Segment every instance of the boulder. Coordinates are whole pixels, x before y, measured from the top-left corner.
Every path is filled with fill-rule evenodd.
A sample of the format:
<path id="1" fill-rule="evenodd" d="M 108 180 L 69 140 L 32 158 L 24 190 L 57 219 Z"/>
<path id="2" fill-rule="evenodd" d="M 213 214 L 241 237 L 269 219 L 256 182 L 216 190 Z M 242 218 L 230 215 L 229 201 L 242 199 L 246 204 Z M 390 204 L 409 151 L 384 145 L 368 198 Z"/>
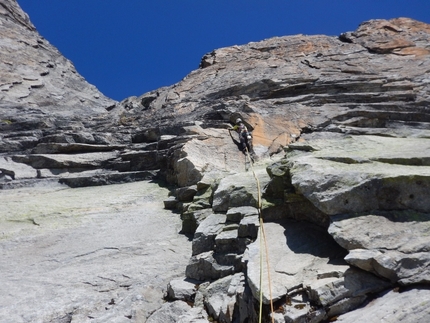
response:
<path id="1" fill-rule="evenodd" d="M 288 304 L 281 306 L 278 310 L 271 314 L 273 317 L 275 322 L 283 323 L 287 322 L 296 323 L 305 322 L 314 323 L 323 321 L 327 317 L 325 309 L 321 308 L 317 309 L 309 304 L 307 301 L 296 297 L 292 297 L 288 299 Z"/>
<path id="2" fill-rule="evenodd" d="M 239 273 L 234 275 L 222 278 L 210 284 L 206 289 L 204 302 L 208 310 L 209 315 L 220 322 L 228 323 L 238 321 L 242 322 L 246 319 L 243 317 L 238 317 L 239 312 L 238 309 L 238 300 L 243 294 L 245 290 L 245 277 L 243 273 Z"/>
<path id="3" fill-rule="evenodd" d="M 195 210 L 191 210 L 187 209 L 186 211 L 181 214 L 182 224 L 182 228 L 181 232 L 185 234 L 194 234 L 196 230 L 200 225 L 209 215 L 213 214 L 213 213 L 212 209 L 208 209 L 200 208 Z"/>
<path id="4" fill-rule="evenodd" d="M 211 208 L 212 206 L 212 202 L 213 192 L 212 187 L 207 187 L 199 190 L 196 193 L 193 197 L 192 204 L 199 207 L 204 208 Z"/>
<path id="5" fill-rule="evenodd" d="M 192 256 L 197 255 L 201 253 L 213 250 L 215 246 L 215 238 L 222 232 L 226 219 L 225 214 L 209 214 L 200 224 L 194 234 L 192 245 Z"/>
<path id="6" fill-rule="evenodd" d="M 176 209 L 179 202 L 176 198 L 175 196 L 169 196 L 168 198 L 163 201 L 164 205 L 165 208 L 168 209 L 172 210 Z"/>
<path id="7" fill-rule="evenodd" d="M 212 172 L 220 169 L 227 171 L 239 171 L 244 163 L 244 157 L 237 152 L 233 153 L 236 149 L 231 140 L 227 137 L 228 131 L 224 129 L 215 129 L 210 133 L 206 130 L 199 127 L 198 132 L 205 136 L 202 138 L 195 138 L 185 143 L 179 156 L 171 161 L 174 165 L 174 171 L 177 175 L 177 183 L 180 187 L 193 185 L 202 181 L 203 177 L 206 172 Z M 208 137 L 209 134 L 214 137 Z"/>
<path id="8" fill-rule="evenodd" d="M 191 257 L 190 261 L 186 268 L 185 273 L 186 277 L 192 279 L 203 281 L 208 280 L 214 280 L 233 274 L 235 270 L 234 266 L 230 265 L 220 265 L 214 257 L 214 251 L 207 251 Z"/>
<path id="9" fill-rule="evenodd" d="M 238 231 L 238 236 L 241 238 L 248 238 L 252 240 L 256 239 L 258 235 L 258 231 L 260 226 L 260 222 L 257 214 L 246 216 L 240 221 Z"/>
<path id="10" fill-rule="evenodd" d="M 252 173 L 252 172 L 242 172 L 237 174 L 225 177 L 220 182 L 214 193 L 213 200 L 213 210 L 216 212 L 226 212 L 231 208 L 245 206 L 257 207 L 258 195 L 259 193 L 257 183 Z M 256 175 L 260 183 L 260 187 L 262 187 L 267 183 L 269 179 L 265 169 L 256 169 Z"/>
<path id="11" fill-rule="evenodd" d="M 188 280 L 185 278 L 181 279 L 177 279 L 170 281 L 167 287 L 167 298 L 171 300 L 180 300 L 184 301 L 193 302 L 195 297 L 198 282 Z"/>
<path id="12" fill-rule="evenodd" d="M 215 170 L 213 171 L 204 173 L 203 176 L 199 182 L 197 182 L 197 189 L 200 190 L 205 189 L 210 187 L 214 187 L 217 185 L 221 178 L 222 178 L 229 173 L 222 171 L 224 170 Z"/>
<path id="13" fill-rule="evenodd" d="M 352 306 L 356 308 L 364 302 L 367 294 L 376 293 L 381 291 L 390 287 L 390 283 L 364 271 L 352 268 L 347 270 L 343 273 L 342 277 L 334 279 L 323 279 L 319 282 L 315 282 L 307 287 L 310 300 L 326 308 L 329 308 L 329 313 L 331 317 L 351 310 Z"/>
<path id="14" fill-rule="evenodd" d="M 430 282 L 430 274 L 428 270 L 430 262 L 428 255 L 430 244 L 428 233 L 430 229 L 430 215 L 411 211 L 398 211 L 389 213 L 375 214 L 367 214 L 356 216 L 339 216 L 333 217 L 333 221 L 328 231 L 340 245 L 350 251 L 345 260 L 350 264 L 390 280 L 394 283 L 399 283 L 404 285 Z"/>
<path id="15" fill-rule="evenodd" d="M 249 241 L 248 239 L 239 237 L 238 232 L 238 225 L 234 224 L 236 225 L 225 226 L 221 232 L 217 234 L 215 238 L 215 242 L 214 249 L 217 253 L 226 254 L 243 254 Z"/>
<path id="16" fill-rule="evenodd" d="M 238 207 L 234 207 L 229 209 L 226 214 L 227 218 L 227 221 L 233 222 L 240 223 L 243 218 L 252 216 L 257 215 L 258 217 L 258 209 L 255 207 L 250 206 L 246 206 L 240 207 L 242 206 Z"/>
<path id="17" fill-rule="evenodd" d="M 240 225 L 231 228 L 233 229 L 237 229 L 237 238 L 248 238 L 251 240 L 255 240 L 257 237 L 259 225 L 259 218 L 258 209 L 254 207 L 250 206 L 244 206 L 242 207 L 234 207 L 228 210 L 226 214 L 227 223 L 228 222 L 238 223 Z"/>
<path id="18" fill-rule="evenodd" d="M 197 192 L 197 185 L 191 185 L 193 186 L 179 188 L 174 191 L 173 193 L 174 197 L 175 195 L 179 201 L 184 202 L 189 202 L 193 201 L 193 199 Z"/>
<path id="19" fill-rule="evenodd" d="M 430 312 L 429 303 L 430 305 L 430 291 L 425 287 L 418 286 L 415 288 L 411 288 L 401 291 L 397 288 L 380 294 L 373 300 L 362 307 L 341 315 L 337 318 L 336 322 L 349 323 L 362 321 L 363 322 L 380 322 L 382 321 L 391 323 L 404 322 L 427 322 Z"/>

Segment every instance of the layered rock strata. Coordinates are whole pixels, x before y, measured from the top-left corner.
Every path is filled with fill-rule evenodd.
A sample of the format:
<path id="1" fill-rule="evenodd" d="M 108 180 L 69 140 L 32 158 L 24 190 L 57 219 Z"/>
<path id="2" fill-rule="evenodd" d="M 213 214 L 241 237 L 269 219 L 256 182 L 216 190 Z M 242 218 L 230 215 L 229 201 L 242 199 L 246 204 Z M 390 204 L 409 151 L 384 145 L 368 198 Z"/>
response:
<path id="1" fill-rule="evenodd" d="M 401 308 L 404 315 L 383 316 L 389 321 L 425 321 L 427 302 L 418 301 L 428 288 L 427 231 L 430 209 L 428 204 L 429 180 L 429 88 L 426 74 L 429 64 L 429 26 L 407 19 L 396 19 L 391 21 L 372 21 L 362 24 L 356 32 L 343 34 L 339 38 L 294 36 L 215 51 L 204 57 L 201 68 L 217 69 L 217 78 L 233 72 L 240 74 L 240 80 L 226 90 L 215 89 L 226 84 L 214 81 L 209 91 L 212 99 L 221 100 L 218 96 L 236 97 L 233 102 L 242 101 L 243 106 L 236 110 L 249 123 L 257 113 L 260 123 L 250 124 L 254 132 L 254 153 L 260 158 L 279 149 L 273 149 L 274 140 L 263 150 L 259 145 L 260 125 L 270 123 L 270 132 L 277 123 L 295 120 L 306 123 L 297 127 L 301 133 L 296 134 L 285 126 L 277 138 L 284 136 L 285 156 L 267 168 L 267 174 L 257 171 L 264 188 L 262 218 L 269 222 L 264 225 L 270 266 L 261 263 L 260 252 L 266 253 L 260 243 L 262 235 L 247 238 L 246 249 L 235 247 L 241 243 L 236 224 L 228 215 L 239 206 L 255 206 L 257 201 L 256 184 L 250 172 L 222 176 L 210 183 L 211 194 L 207 194 L 209 171 L 196 185 L 204 188 L 208 200 L 202 204 L 200 197 L 186 204 L 179 198 L 175 199 L 182 210 L 185 229 L 195 228 L 193 254 L 186 272 L 187 279 L 210 281 L 245 273 L 246 283 L 230 291 L 237 296 L 232 316 L 224 317 L 221 305 L 213 317 L 222 317 L 221 322 L 245 321 L 254 319 L 261 288 L 264 302 L 268 306 L 270 299 L 276 302 L 276 312 L 272 314 L 276 322 L 318 322 L 336 318 L 355 321 L 354 309 L 362 307 L 359 315 L 372 321 L 374 298 L 382 305 L 385 296 L 392 309 L 380 308 L 387 313 Z M 251 63 L 259 48 L 266 59 L 246 66 L 248 73 L 241 73 L 233 58 L 244 57 Z M 275 56 L 287 62 L 273 66 L 270 80 L 265 80 L 263 65 Z M 408 308 L 391 299 L 402 299 L 403 292 L 408 298 L 416 295 L 418 305 Z M 260 287 L 260 269 L 264 277 L 270 277 L 271 289 L 266 278 Z M 229 249 L 223 249 L 225 236 L 230 236 Z M 254 72 L 262 75 L 249 85 Z M 264 138 L 270 138 L 270 133 L 264 133 Z M 196 197 L 204 191 L 197 189 Z M 395 298 L 392 292 L 401 294 Z M 254 226 L 260 223 L 253 219 Z"/>
<path id="2" fill-rule="evenodd" d="M 170 284 L 168 302 L 148 320 L 203 322 L 213 319 L 223 322 L 255 322 L 258 315 L 258 296 L 262 290 L 266 321 L 272 316 L 278 322 L 321 322 L 330 318 L 351 323 L 358 316 L 368 321 L 376 313 L 390 313 L 399 307 L 405 315 L 395 314 L 388 321 L 424 321 L 427 314 L 428 258 L 429 181 L 430 99 L 430 25 L 405 18 L 369 21 L 337 37 L 300 35 L 274 38 L 244 45 L 218 49 L 204 56 L 198 68 L 176 84 L 118 102 L 106 98 L 78 74 L 71 63 L 37 33 L 25 13 L 11 0 L 2 0 L 0 4 L 2 71 L 0 117 L 0 176 L 2 188 L 13 188 L 51 181 L 65 183 L 72 187 L 116 183 L 158 177 L 175 186 L 164 206 L 181 212 L 182 232 L 192 236 L 192 254 L 183 279 Z M 253 133 L 252 160 L 263 191 L 263 209 L 256 209 L 259 193 L 248 161 L 238 147 L 238 138 L 227 130 L 239 116 Z M 261 217 L 264 221 L 268 245 L 269 267 L 260 263 Z M 266 280 L 260 287 L 259 267 L 273 278 L 271 291 Z M 268 315 L 270 298 L 276 302 L 276 312 Z M 12 55 L 18 49 L 23 55 Z"/>

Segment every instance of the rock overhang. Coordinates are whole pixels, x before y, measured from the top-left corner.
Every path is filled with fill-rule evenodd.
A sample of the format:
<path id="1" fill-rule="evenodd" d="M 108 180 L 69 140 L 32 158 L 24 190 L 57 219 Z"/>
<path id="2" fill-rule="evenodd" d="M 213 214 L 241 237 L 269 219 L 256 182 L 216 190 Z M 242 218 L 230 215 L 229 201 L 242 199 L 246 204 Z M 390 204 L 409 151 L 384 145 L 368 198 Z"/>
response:
<path id="1" fill-rule="evenodd" d="M 428 164 L 430 156 L 430 140 L 415 138 L 394 138 L 375 136 L 348 136 L 350 137 L 325 140 L 316 140 L 312 145 L 318 149 L 311 152 L 299 153 L 289 159 L 292 182 L 296 189 L 327 215 L 331 215 L 379 210 L 411 209 L 421 212 L 430 212 L 430 206 L 427 201 L 430 178 L 430 168 Z"/>

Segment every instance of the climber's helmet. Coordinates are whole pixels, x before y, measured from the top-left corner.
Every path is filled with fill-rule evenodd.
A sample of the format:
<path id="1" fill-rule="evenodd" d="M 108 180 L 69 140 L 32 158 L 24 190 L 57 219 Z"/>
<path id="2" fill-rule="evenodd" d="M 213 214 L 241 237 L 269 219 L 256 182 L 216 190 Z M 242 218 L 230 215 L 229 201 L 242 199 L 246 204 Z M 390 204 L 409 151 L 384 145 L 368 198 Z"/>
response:
<path id="1" fill-rule="evenodd" d="M 236 124 L 240 123 L 243 121 L 239 118 L 236 119 Z"/>

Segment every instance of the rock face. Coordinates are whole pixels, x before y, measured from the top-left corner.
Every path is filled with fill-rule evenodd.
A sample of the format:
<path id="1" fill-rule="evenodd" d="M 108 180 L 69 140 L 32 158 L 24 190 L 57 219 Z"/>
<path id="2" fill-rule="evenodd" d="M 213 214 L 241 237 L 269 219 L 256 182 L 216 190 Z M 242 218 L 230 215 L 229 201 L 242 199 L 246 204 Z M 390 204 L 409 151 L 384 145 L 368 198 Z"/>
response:
<path id="1" fill-rule="evenodd" d="M 242 270 L 247 276 L 246 296 L 238 298 L 249 309 L 262 291 L 264 304 L 274 300 L 281 311 L 273 314 L 278 322 L 318 322 L 341 316 L 369 303 L 376 294 L 383 300 L 389 290 L 401 286 L 418 286 L 408 289 L 408 297 L 417 296 L 417 306 L 410 315 L 420 321 L 426 314 L 425 304 L 418 301 L 428 282 L 427 231 L 430 207 L 428 200 L 430 174 L 429 161 L 430 154 L 429 81 L 426 73 L 429 69 L 429 26 L 406 18 L 388 21 L 378 20 L 363 23 L 356 32 L 342 34 L 339 38 L 320 36 L 296 36 L 270 39 L 262 42 L 217 50 L 203 58 L 201 68 L 173 87 L 178 97 L 165 95 L 172 100 L 172 110 L 192 116 L 213 106 L 206 114 L 213 123 L 231 121 L 239 114 L 254 133 L 254 153 L 262 165 L 267 165 L 266 156 L 285 150 L 285 155 L 267 168 L 267 174 L 256 172 L 264 186 L 262 218 L 270 222 L 265 225 L 270 266 L 261 265 L 261 233 L 242 242 L 237 232 L 237 222 L 244 219 L 243 215 L 236 219 L 227 215 L 240 205 L 257 205 L 256 185 L 250 173 L 226 175 L 225 170 L 236 172 L 231 165 L 224 163 L 217 180 L 207 182 L 200 161 L 193 163 L 202 174 L 202 184 L 196 176 L 197 184 L 212 191 L 204 207 L 200 199 L 181 204 L 184 221 L 193 219 L 196 228 L 193 244 L 193 254 L 186 272 L 187 277 L 204 281 L 229 277 Z M 255 312 L 239 312 L 241 306 L 238 300 L 234 307 L 239 321 L 251 320 Z M 194 153 L 189 142 L 181 148 L 189 165 Z M 270 272 L 271 289 L 267 280 L 260 286 L 260 267 L 265 278 Z M 158 98 L 154 98 L 149 108 L 156 115 Z M 392 300 L 388 306 L 399 307 L 408 313 L 408 309 Z M 407 320 L 406 316 L 394 316 L 388 321 Z M 207 216 L 208 207 L 217 213 Z M 208 161 L 209 174 L 214 172 Z"/>
<path id="2" fill-rule="evenodd" d="M 256 322 L 259 310 L 258 303 L 261 294 L 266 321 L 272 316 L 276 322 L 319 322 L 330 320 L 353 322 L 359 317 L 384 319 L 388 322 L 426 321 L 429 277 L 430 151 L 430 25 L 407 18 L 363 22 L 355 32 L 346 32 L 337 37 L 299 35 L 273 38 L 258 42 L 215 50 L 203 57 L 199 68 L 176 84 L 118 102 L 107 99 L 76 72 L 72 64 L 35 31 L 34 27 L 15 2 L 2 0 L 0 4 L 1 62 L 0 187 L 5 189 L 59 181 L 73 187 L 111 184 L 159 177 L 174 187 L 164 202 L 165 208 L 176 209 L 181 215 L 183 233 L 192 236 L 192 249 L 184 277 L 170 283 L 166 303 L 150 317 L 149 321 L 206 322 L 213 319 L 223 322 Z M 238 116 L 253 134 L 251 155 L 246 156 L 239 150 L 237 134 L 227 131 Z M 276 301 L 276 312 L 269 315 L 271 300 Z M 261 252 L 269 259 L 262 263 Z M 12 55 L 18 49 L 23 55 Z"/>
<path id="3" fill-rule="evenodd" d="M 81 171 L 91 170 L 100 166 L 80 161 L 94 159 L 85 153 L 111 152 L 111 156 L 103 161 L 104 165 L 109 160 L 115 160 L 124 146 L 115 145 L 116 140 L 110 131 L 99 128 L 110 119 L 107 111 L 114 106 L 116 102 L 106 97 L 79 75 L 72 63 L 44 38 L 39 35 L 26 14 L 20 8 L 15 0 L 0 0 L 0 54 L 2 58 L 0 65 L 0 154 L 9 160 L 7 167 L 0 168 L 0 185 L 5 188 L 31 185 L 39 178 L 52 178 L 67 177 L 73 172 L 75 177 Z M 35 169 L 31 172 L 26 172 L 25 176 L 14 176 L 21 171 L 11 161 L 18 163 L 24 163 Z M 68 153 L 71 157 L 65 158 L 46 155 L 42 156 L 28 155 L 32 153 L 37 154 L 51 154 Z M 85 154 L 74 160 L 77 153 Z M 115 168 L 103 165 L 107 169 Z M 89 177 L 84 172 L 82 177 Z"/>
<path id="4" fill-rule="evenodd" d="M 0 49 L 2 60 L 0 64 L 1 74 L 0 84 L 1 92 L 1 131 L 5 133 L 0 143 L 0 152 L 26 149 L 36 145 L 39 140 L 48 135 L 50 131 L 58 135 L 54 130 L 67 127 L 69 131 L 85 129 L 85 119 L 99 116 L 106 112 L 106 108 L 115 104 L 115 101 L 108 99 L 97 90 L 94 86 L 87 83 L 77 72 L 73 64 L 45 39 L 38 34 L 26 14 L 22 11 L 14 0 L 1 0 L 0 5 L 0 32 L 1 36 Z"/>
<path id="5" fill-rule="evenodd" d="M 2 260 L 0 264 L 1 275 L 0 280 L 0 322 L 28 323 L 33 322 L 55 323 L 70 322 L 144 322 L 163 305 L 163 294 L 169 281 L 182 276 L 191 252 L 191 244 L 185 236 L 176 234 L 181 225 L 180 219 L 170 211 L 164 210 L 162 200 L 169 190 L 149 182 L 141 182 L 97 187 L 88 187 L 76 189 L 67 188 L 63 185 L 25 188 L 1 191 L 0 196 L 1 209 L 0 214 L 0 256 Z"/>

